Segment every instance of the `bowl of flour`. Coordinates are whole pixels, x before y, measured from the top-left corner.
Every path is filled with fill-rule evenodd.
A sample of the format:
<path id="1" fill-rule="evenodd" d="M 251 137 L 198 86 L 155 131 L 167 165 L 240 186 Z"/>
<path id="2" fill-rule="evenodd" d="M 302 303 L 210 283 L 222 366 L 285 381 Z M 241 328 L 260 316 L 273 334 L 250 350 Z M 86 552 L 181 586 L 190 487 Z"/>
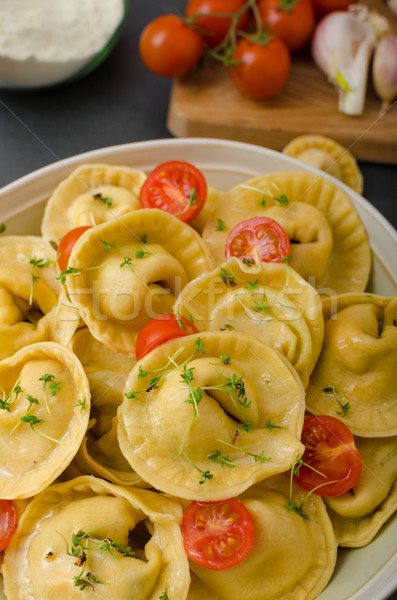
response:
<path id="1" fill-rule="evenodd" d="M 15 89 L 32 89 L 61 84 L 81 77 L 92 71 L 109 55 L 119 38 L 128 8 L 128 0 L 0 0 L 0 87 Z"/>

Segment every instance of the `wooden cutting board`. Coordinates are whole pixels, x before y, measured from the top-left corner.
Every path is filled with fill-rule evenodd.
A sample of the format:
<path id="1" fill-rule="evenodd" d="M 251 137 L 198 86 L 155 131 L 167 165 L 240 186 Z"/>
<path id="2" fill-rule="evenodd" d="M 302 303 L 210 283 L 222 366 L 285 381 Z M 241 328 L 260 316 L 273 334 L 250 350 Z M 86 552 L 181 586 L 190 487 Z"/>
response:
<path id="1" fill-rule="evenodd" d="M 167 118 L 168 129 L 173 135 L 181 137 L 212 137 L 248 142 L 279 150 L 283 149 L 292 138 L 304 134 L 319 134 L 333 138 L 349 149 L 356 158 L 360 160 L 397 164 L 397 101 L 383 116 L 379 116 L 380 102 L 374 91 L 370 76 L 364 114 L 360 116 L 348 116 L 338 112 L 337 92 L 313 63 L 308 50 L 292 57 L 291 75 L 284 89 L 271 99 L 259 101 L 245 97 L 236 90 L 230 80 L 227 70 L 218 63 L 210 63 L 196 75 L 175 80 L 172 87 Z M 389 18 L 393 33 L 397 36 L 397 20 L 389 10 L 383 0 L 370 0 L 365 2 Z"/>

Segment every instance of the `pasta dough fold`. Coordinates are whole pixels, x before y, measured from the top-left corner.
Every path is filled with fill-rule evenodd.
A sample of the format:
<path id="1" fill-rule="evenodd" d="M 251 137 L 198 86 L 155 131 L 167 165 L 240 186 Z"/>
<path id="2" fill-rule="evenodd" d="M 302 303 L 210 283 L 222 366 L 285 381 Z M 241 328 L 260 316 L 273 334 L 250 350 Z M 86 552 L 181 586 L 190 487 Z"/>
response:
<path id="1" fill-rule="evenodd" d="M 218 500 L 237 495 L 257 481 L 288 469 L 298 453 L 302 453 L 303 447 L 299 440 L 304 416 L 304 391 L 298 376 L 287 360 L 274 350 L 253 338 L 232 332 L 207 332 L 183 337 L 183 348 L 179 339 L 170 340 L 147 355 L 133 368 L 126 382 L 124 399 L 118 410 L 118 437 L 121 450 L 136 472 L 146 481 L 161 491 L 184 498 L 203 500 Z M 224 468 L 222 457 L 227 456 L 233 463 L 233 468 Z"/>
<path id="2" fill-rule="evenodd" d="M 306 401 L 308 410 L 315 414 L 340 415 L 340 402 L 350 406 L 342 418 L 354 435 L 365 437 L 393 436 L 397 434 L 397 401 L 395 383 L 397 376 L 397 296 L 387 297 L 371 294 L 348 294 L 330 298 L 324 302 L 325 328 L 323 348 L 307 389 Z"/>
<path id="3" fill-rule="evenodd" d="M 203 230 L 203 237 L 217 263 L 224 263 L 226 240 L 232 228 L 242 221 L 257 216 L 266 216 L 276 219 L 285 230 L 291 242 L 291 266 L 314 287 L 327 295 L 331 289 L 333 294 L 340 294 L 345 292 L 364 291 L 367 284 L 371 266 L 370 248 L 366 233 L 358 214 L 349 197 L 339 186 L 324 178 L 314 174 L 297 172 L 285 173 L 281 172 L 269 174 L 254 178 L 226 192 L 220 197 L 217 214 L 212 215 Z M 225 226 L 220 232 L 217 225 L 217 218 L 221 219 Z"/>
<path id="4" fill-rule="evenodd" d="M 214 331 L 228 328 L 254 336 L 281 353 L 288 359 L 300 376 L 305 388 L 308 383 L 309 377 L 317 361 L 322 345 L 324 324 L 322 312 L 322 302 L 316 290 L 285 263 L 263 263 L 261 267 L 246 265 L 234 257 L 229 262 L 209 273 L 195 279 L 186 286 L 178 298 L 175 310 L 186 317 L 192 316 L 197 329 Z"/>
<path id="5" fill-rule="evenodd" d="M 192 228 L 173 216 L 158 209 L 143 209 L 121 217 L 116 221 L 99 226 L 88 231 L 76 242 L 69 261 L 69 268 L 77 271 L 67 276 L 66 285 L 71 302 L 80 310 L 83 319 L 95 338 L 115 351 L 134 355 L 136 338 L 140 330 L 147 321 L 157 315 L 171 312 L 176 298 L 187 282 L 210 269 L 210 260 L 206 249 L 200 237 Z"/>
<path id="6" fill-rule="evenodd" d="M 238 565 L 225 571 L 211 571 L 191 562 L 192 581 L 187 600 L 269 600 L 314 600 L 325 587 L 333 572 L 335 565 L 337 548 L 332 526 L 321 498 L 314 495 L 305 500 L 306 493 L 298 485 L 294 484 L 291 499 L 289 495 L 289 477 L 285 474 L 272 477 L 254 485 L 238 498 L 250 511 L 255 523 L 255 541 L 253 549 L 247 558 Z M 304 500 L 303 508 L 304 518 L 286 508 L 290 501 L 300 507 Z"/>
<path id="7" fill-rule="evenodd" d="M 126 213 L 140 208 L 139 197 L 139 191 L 146 177 L 143 171 L 124 166 L 115 166 L 99 164 L 83 165 L 76 168 L 66 179 L 62 180 L 47 202 L 42 223 L 42 234 L 45 239 L 57 242 L 69 231 L 79 226 L 94 226 L 115 219 Z"/>
<path id="8" fill-rule="evenodd" d="M 76 356 L 68 349 L 54 342 L 44 342 L 28 346 L 0 363 L 0 388 L 2 396 L 0 406 L 0 481 L 1 497 L 10 499 L 30 497 L 40 492 L 57 478 L 72 460 L 78 449 L 86 431 L 88 424 L 90 405 L 90 392 L 87 378 L 81 365 Z"/>
<path id="9" fill-rule="evenodd" d="M 56 598 L 81 599 L 82 589 L 100 599 L 157 600 L 167 587 L 169 595 L 176 600 L 185 600 L 189 584 L 189 571 L 179 526 L 181 511 L 179 504 L 147 490 L 124 489 L 91 476 L 83 476 L 64 483 L 55 484 L 34 498 L 26 509 L 11 543 L 6 550 L 3 569 L 5 589 L 8 600 L 49 600 Z"/>

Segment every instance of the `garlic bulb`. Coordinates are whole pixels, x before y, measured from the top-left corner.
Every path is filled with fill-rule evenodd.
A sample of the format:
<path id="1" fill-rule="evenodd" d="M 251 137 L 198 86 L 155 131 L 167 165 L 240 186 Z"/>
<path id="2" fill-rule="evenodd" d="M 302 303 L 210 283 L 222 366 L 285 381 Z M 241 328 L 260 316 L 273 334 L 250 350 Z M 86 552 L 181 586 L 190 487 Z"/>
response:
<path id="1" fill-rule="evenodd" d="M 386 110 L 391 103 L 397 96 L 397 37 L 393 36 L 387 36 L 380 40 L 375 50 L 372 68 L 372 74 L 375 91 L 382 101 L 381 111 Z"/>
<path id="2" fill-rule="evenodd" d="M 364 108 L 370 62 L 375 46 L 376 40 L 380 33 L 379 28 L 383 31 L 383 27 L 388 27 L 387 20 L 380 28 L 378 19 L 363 18 L 363 8 L 355 10 L 332 12 L 321 19 L 315 30 L 312 41 L 312 55 L 315 63 L 327 76 L 330 82 L 337 87 L 339 94 L 339 111 L 349 115 L 362 115 Z"/>

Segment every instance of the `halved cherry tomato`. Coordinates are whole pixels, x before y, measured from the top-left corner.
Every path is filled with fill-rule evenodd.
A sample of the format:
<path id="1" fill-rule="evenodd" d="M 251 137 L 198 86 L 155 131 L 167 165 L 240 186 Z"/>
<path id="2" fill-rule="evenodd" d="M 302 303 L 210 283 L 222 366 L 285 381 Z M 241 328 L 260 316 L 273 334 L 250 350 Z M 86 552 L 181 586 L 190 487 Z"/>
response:
<path id="1" fill-rule="evenodd" d="M 184 336 L 198 332 L 197 328 L 186 318 L 182 316 L 177 318 L 175 314 L 166 314 L 159 316 L 145 324 L 139 333 L 136 342 L 136 359 L 139 360 L 153 349 L 170 339 Z"/>
<path id="2" fill-rule="evenodd" d="M 243 503 L 233 498 L 217 502 L 202 502 L 194 501 L 190 503 L 184 512 L 182 520 L 182 530 L 185 549 L 190 559 L 197 564 L 212 570 L 224 570 L 232 568 L 246 558 L 252 550 L 255 539 L 255 528 L 252 516 Z"/>
<path id="3" fill-rule="evenodd" d="M 294 476 L 297 482 L 306 490 L 322 496 L 335 496 L 343 494 L 354 486 L 360 477 L 362 470 L 362 460 L 360 454 L 355 445 L 353 436 L 349 428 L 340 420 L 331 416 L 321 415 L 306 418 L 303 426 L 301 442 L 306 446 L 301 460 L 310 466 L 301 465 L 299 469 L 299 475 Z"/>
<path id="4" fill-rule="evenodd" d="M 242 260 L 243 258 L 252 261 L 256 264 L 260 264 L 260 260 L 264 262 L 278 262 L 284 259 L 290 252 L 290 244 L 289 239 L 286 233 L 279 223 L 273 219 L 268 217 L 255 217 L 238 223 L 232 230 L 227 239 L 225 249 L 225 255 L 228 260 L 233 256 Z"/>
<path id="5" fill-rule="evenodd" d="M 151 171 L 140 190 L 140 201 L 143 208 L 157 208 L 173 214 L 182 221 L 187 223 L 194 219 L 201 211 L 205 203 L 207 195 L 207 184 L 203 174 L 193 165 L 187 162 L 174 160 L 163 163 Z"/>
<path id="6" fill-rule="evenodd" d="M 169 13 L 156 18 L 148 23 L 141 33 L 139 41 L 139 50 L 141 58 L 146 67 L 157 75 L 170 78 L 183 76 L 190 72 L 199 62 L 204 52 L 204 42 L 202 36 L 184 23 L 181 17 Z"/>
<path id="7" fill-rule="evenodd" d="M 12 501 L 8 500 L 0 499 L 0 551 L 6 548 L 10 541 L 15 531 L 16 527 L 16 512 Z"/>
<path id="8" fill-rule="evenodd" d="M 188 0 L 185 10 L 185 16 L 190 19 L 196 15 L 201 15 L 191 21 L 192 25 L 198 29 L 205 39 L 208 45 L 212 48 L 221 43 L 230 28 L 232 21 L 231 17 L 222 17 L 217 15 L 227 14 L 234 15 L 246 4 L 245 0 Z M 237 26 L 237 30 L 244 30 L 247 25 L 249 18 L 249 11 L 245 10 L 238 20 Z"/>
<path id="9" fill-rule="evenodd" d="M 315 26 L 315 16 L 312 4 L 312 0 L 259 0 L 257 6 L 263 27 L 268 29 L 269 33 L 279 35 L 284 41 L 292 52 L 302 48 L 309 41 Z"/>
<path id="10" fill-rule="evenodd" d="M 248 39 L 244 38 L 238 41 L 232 56 L 234 66 L 229 67 L 229 74 L 234 85 L 242 94 L 255 99 L 266 99 L 272 97 L 282 89 L 288 81 L 291 65 L 290 51 L 285 43 L 280 37 L 268 38 L 266 43 L 263 38 L 265 34 L 262 34 L 260 43 L 254 43 L 255 35 Z"/>
<path id="11" fill-rule="evenodd" d="M 73 229 L 68 232 L 61 240 L 59 244 L 57 252 L 58 256 L 58 264 L 62 272 L 67 270 L 68 264 L 71 252 L 78 239 L 79 239 L 84 232 L 91 228 L 90 226 L 81 226 Z"/>

